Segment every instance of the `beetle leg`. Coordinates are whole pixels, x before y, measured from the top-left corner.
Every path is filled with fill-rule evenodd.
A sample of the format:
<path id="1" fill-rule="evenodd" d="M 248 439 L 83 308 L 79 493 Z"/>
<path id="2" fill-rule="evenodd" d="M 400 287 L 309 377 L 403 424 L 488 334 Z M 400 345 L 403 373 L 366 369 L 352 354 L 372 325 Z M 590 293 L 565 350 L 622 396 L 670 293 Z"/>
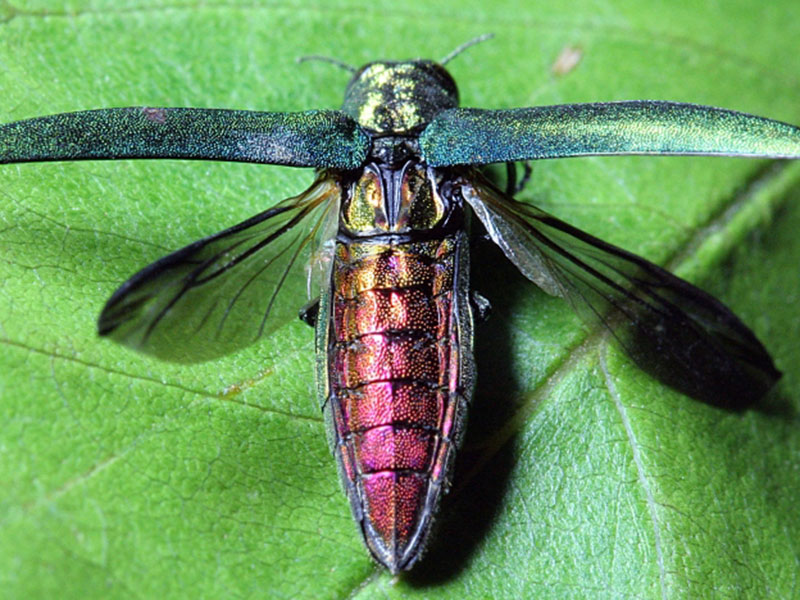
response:
<path id="1" fill-rule="evenodd" d="M 515 162 L 507 162 L 506 165 L 507 174 L 506 185 L 506 195 L 513 196 L 522 191 L 530 180 L 532 172 L 532 168 L 529 161 L 523 161 L 523 173 L 521 179 L 517 183 L 517 171 Z"/>
<path id="2" fill-rule="evenodd" d="M 298 316 L 303 322 L 312 327 L 315 327 L 319 311 L 320 299 L 318 298 L 310 301 L 300 309 Z"/>
<path id="3" fill-rule="evenodd" d="M 531 178 L 532 173 L 532 169 L 530 161 L 523 161 L 523 173 L 522 177 L 515 187 L 515 194 L 523 190 L 529 182 Z"/>
<path id="4" fill-rule="evenodd" d="M 516 163 L 512 162 L 507 162 L 506 165 L 507 176 L 506 181 L 506 194 L 513 196 L 516 192 Z"/>
<path id="5" fill-rule="evenodd" d="M 475 290 L 472 290 L 470 294 L 470 306 L 476 323 L 481 324 L 487 321 L 491 315 L 492 309 L 490 301 Z"/>

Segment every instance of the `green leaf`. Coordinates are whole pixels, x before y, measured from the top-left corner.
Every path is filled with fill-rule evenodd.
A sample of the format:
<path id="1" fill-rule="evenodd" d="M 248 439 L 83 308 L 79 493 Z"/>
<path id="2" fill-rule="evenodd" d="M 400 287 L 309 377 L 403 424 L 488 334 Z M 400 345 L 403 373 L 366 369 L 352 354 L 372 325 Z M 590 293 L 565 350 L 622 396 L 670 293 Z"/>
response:
<path id="1" fill-rule="evenodd" d="M 130 274 L 169 251 L 248 217 L 307 186 L 311 172 L 256 165 L 121 161 L 12 165 L 0 170 L 0 590 L 14 598 L 436 597 L 792 597 L 797 595 L 800 431 L 793 415 L 763 410 L 734 415 L 685 398 L 644 376 L 600 335 L 587 334 L 568 307 L 528 286 L 495 251 L 473 267 L 476 284 L 495 304 L 494 316 L 476 332 L 479 380 L 467 442 L 429 554 L 412 573 L 395 581 L 369 561 L 341 493 L 313 392 L 313 333 L 298 322 L 253 347 L 219 361 L 190 367 L 157 362 L 95 337 L 95 319 L 108 295 Z M 379 58 L 440 57 L 474 35 L 494 31 L 498 37 L 471 49 L 448 65 L 460 86 L 463 106 L 494 108 L 645 98 L 716 105 L 799 123 L 796 41 L 800 36 L 795 0 L 627 3 L 479 2 L 310 3 L 44 0 L 0 4 L 0 122 L 71 110 L 131 105 L 188 106 L 281 111 L 337 108 L 349 74 L 324 63 L 295 64 L 296 56 L 321 53 L 356 65 Z M 800 320 L 797 316 L 800 209 L 800 165 L 734 159 L 629 157 L 538 162 L 523 198 L 594 234 L 677 270 L 727 301 L 755 329 L 786 374 L 775 401 L 797 406 L 800 389 Z M 575 67 L 550 70 L 565 48 L 581 58 Z"/>

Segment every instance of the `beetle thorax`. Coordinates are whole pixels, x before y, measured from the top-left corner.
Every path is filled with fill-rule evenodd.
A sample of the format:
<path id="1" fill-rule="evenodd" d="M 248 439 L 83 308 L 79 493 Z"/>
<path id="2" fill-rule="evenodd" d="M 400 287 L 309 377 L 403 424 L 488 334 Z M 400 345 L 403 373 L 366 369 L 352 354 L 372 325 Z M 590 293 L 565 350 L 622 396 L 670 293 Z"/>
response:
<path id="1" fill-rule="evenodd" d="M 403 167 L 396 169 L 373 163 L 368 165 L 356 180 L 350 185 L 342 207 L 340 226 L 343 233 L 355 237 L 366 237 L 429 231 L 444 225 L 450 212 L 450 203 L 440 196 L 428 169 L 410 160 Z"/>
<path id="2" fill-rule="evenodd" d="M 378 133 L 406 133 L 425 126 L 439 111 L 458 106 L 458 93 L 454 80 L 442 66 L 432 61 L 417 60 L 404 62 L 376 62 L 367 64 L 356 73 L 348 85 L 342 110 L 357 121 L 363 128 Z"/>

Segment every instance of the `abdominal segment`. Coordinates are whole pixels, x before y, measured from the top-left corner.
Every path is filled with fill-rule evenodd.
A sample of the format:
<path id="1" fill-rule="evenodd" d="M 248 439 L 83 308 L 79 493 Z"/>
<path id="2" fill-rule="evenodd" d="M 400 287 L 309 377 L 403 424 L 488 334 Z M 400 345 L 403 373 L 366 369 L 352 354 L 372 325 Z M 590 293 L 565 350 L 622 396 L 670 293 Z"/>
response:
<path id="1" fill-rule="evenodd" d="M 326 412 L 331 430 L 331 442 L 341 468 L 344 485 L 367 544 L 373 555 L 393 572 L 409 568 L 421 552 L 463 432 L 464 419 L 472 385 L 471 320 L 466 295 L 466 256 L 462 233 L 437 240 L 391 244 L 369 242 L 337 243 L 332 279 L 333 286 L 328 302 Z"/>

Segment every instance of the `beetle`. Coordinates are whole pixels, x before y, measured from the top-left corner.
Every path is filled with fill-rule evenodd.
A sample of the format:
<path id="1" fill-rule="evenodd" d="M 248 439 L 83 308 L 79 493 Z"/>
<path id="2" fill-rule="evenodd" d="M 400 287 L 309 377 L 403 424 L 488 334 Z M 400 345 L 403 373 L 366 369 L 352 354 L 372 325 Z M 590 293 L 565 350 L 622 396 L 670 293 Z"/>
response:
<path id="1" fill-rule="evenodd" d="M 480 170 L 483 165 L 576 156 L 642 154 L 800 158 L 800 128 L 781 122 L 714 107 L 657 101 L 574 104 L 502 110 L 459 108 L 456 82 L 443 66 L 470 42 L 441 60 L 376 61 L 352 70 L 341 109 L 290 113 L 213 109 L 135 107 L 91 110 L 29 119 L 0 126 L 0 163 L 103 159 L 166 158 L 231 161 L 315 168 L 317 177 L 308 189 L 241 223 L 171 253 L 131 276 L 108 300 L 99 317 L 98 334 L 160 358 L 185 362 L 211 359 L 250 344 L 279 322 L 277 297 L 310 259 L 320 295 L 302 314 L 316 328 L 317 392 L 344 488 L 367 547 L 374 558 L 393 573 L 410 569 L 423 553 L 440 500 L 448 488 L 474 388 L 473 326 L 488 304 L 470 290 L 467 226 L 471 212 L 522 274 L 549 294 L 566 298 L 581 315 L 610 329 L 623 348 L 638 364 L 690 396 L 713 401 L 723 396 L 741 407 L 762 397 L 781 376 L 767 351 L 750 330 L 720 301 L 646 260 L 589 235 L 532 206 L 513 199 L 515 176 L 503 190 Z"/>

